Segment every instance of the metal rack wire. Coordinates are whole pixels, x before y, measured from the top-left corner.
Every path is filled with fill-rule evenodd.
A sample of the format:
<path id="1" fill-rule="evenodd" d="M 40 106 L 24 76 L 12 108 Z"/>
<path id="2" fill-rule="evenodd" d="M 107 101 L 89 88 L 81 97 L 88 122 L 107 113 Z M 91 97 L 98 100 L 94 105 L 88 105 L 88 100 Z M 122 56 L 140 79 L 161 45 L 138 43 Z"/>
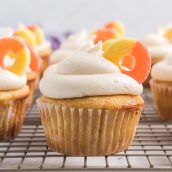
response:
<path id="1" fill-rule="evenodd" d="M 127 150 L 116 155 L 112 155 L 103 157 L 78 157 L 68 156 L 51 151 L 48 147 L 45 139 L 43 129 L 41 125 L 37 109 L 35 103 L 33 105 L 27 113 L 25 123 L 21 132 L 16 139 L 9 142 L 0 143 L 0 171 L 57 171 L 82 170 L 80 171 L 89 170 L 103 170 L 130 171 L 128 170 L 135 171 L 172 171 L 172 123 L 167 123 L 159 119 L 156 113 L 155 106 L 154 108 L 149 88 L 142 93 L 145 100 L 145 105 L 139 125 L 137 129 L 136 135 L 131 146 Z M 37 90 L 35 97 L 39 96 L 39 92 Z"/>

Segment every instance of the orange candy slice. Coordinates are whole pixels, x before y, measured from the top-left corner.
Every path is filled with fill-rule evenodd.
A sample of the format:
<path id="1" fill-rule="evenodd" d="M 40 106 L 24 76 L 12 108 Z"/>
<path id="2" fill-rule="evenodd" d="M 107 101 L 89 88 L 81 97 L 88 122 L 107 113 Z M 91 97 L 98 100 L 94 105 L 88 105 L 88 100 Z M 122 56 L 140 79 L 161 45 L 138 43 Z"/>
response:
<path id="1" fill-rule="evenodd" d="M 115 22 L 110 22 L 105 25 L 104 28 L 109 29 L 113 29 L 114 30 L 122 36 L 124 36 L 125 32 L 125 30 L 122 24 L 118 21 L 113 21 Z"/>
<path id="2" fill-rule="evenodd" d="M 165 38 L 169 40 L 168 41 L 172 42 L 172 27 L 171 27 L 167 29 L 164 33 Z"/>
<path id="3" fill-rule="evenodd" d="M 151 59 L 149 54 L 147 50 L 142 43 L 134 39 L 128 38 L 121 38 L 110 42 L 108 46 L 103 46 L 104 48 L 104 57 L 106 58 L 115 64 L 120 68 L 121 72 L 130 76 L 136 80 L 140 83 L 143 83 L 146 79 L 150 71 L 151 65 Z M 106 44 L 106 43 L 107 42 L 103 43 Z"/>
<path id="4" fill-rule="evenodd" d="M 104 42 L 105 41 L 109 39 L 118 38 L 119 38 L 119 34 L 114 31 L 115 30 L 111 30 L 104 28 L 100 28 L 102 29 L 98 29 L 95 33 L 95 37 L 94 42 L 96 44 L 100 41 Z"/>
<path id="5" fill-rule="evenodd" d="M 37 44 L 39 45 L 39 44 L 43 43 L 44 39 L 44 35 L 43 31 L 39 26 L 35 25 L 30 25 L 26 27 L 35 35 Z"/>
<path id="6" fill-rule="evenodd" d="M 39 56 L 31 46 L 28 46 L 29 50 L 30 50 L 31 60 L 30 67 L 32 70 L 33 71 L 37 73 L 39 70 L 39 66 L 40 68 L 39 64 L 40 64 L 39 60 Z"/>
<path id="7" fill-rule="evenodd" d="M 15 38 L 10 37 L 8 38 L 4 38 L 0 39 L 0 65 L 1 67 L 6 69 L 20 76 L 22 76 L 26 71 L 26 70 L 30 63 L 30 54 L 29 50 L 23 42 Z M 13 54 L 11 58 L 15 58 L 15 60 L 13 64 L 11 66 L 7 67 L 4 66 L 4 59 L 5 55 L 9 53 L 9 52 L 13 52 L 11 53 Z"/>
<path id="8" fill-rule="evenodd" d="M 26 41 L 27 43 L 28 44 L 32 46 L 36 46 L 37 42 L 36 44 L 36 40 L 35 36 L 29 29 L 25 28 L 20 28 L 22 29 L 18 29 L 14 34 L 14 36 L 19 37 Z"/>

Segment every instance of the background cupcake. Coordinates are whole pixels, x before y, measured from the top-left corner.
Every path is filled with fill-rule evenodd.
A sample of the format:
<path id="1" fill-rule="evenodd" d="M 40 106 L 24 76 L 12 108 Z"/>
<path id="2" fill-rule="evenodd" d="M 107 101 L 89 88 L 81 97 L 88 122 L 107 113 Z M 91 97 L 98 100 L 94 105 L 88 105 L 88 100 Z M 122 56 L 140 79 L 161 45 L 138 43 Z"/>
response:
<path id="1" fill-rule="evenodd" d="M 143 87 L 136 80 L 129 76 L 121 73 L 117 66 L 105 59 L 102 55 L 101 47 L 97 46 L 89 50 L 83 50 L 78 52 L 56 64 L 49 67 L 44 74 L 44 75 L 40 82 L 40 89 L 43 95 L 37 100 L 37 104 L 40 111 L 42 123 L 48 144 L 52 149 L 64 154 L 75 155 L 85 155 L 89 156 L 113 154 L 125 150 L 130 144 L 134 135 L 140 116 L 143 105 L 143 100 L 139 95 L 141 94 Z"/>
<path id="2" fill-rule="evenodd" d="M 158 32 L 159 33 L 153 34 L 151 34 L 146 37 L 143 41 L 145 45 L 148 49 L 149 52 L 151 56 L 151 60 L 152 64 L 153 65 L 160 61 L 165 60 L 166 57 L 170 54 L 172 54 L 172 46 L 169 42 L 163 35 Z M 143 83 L 144 87 L 149 87 L 150 74 L 149 76 L 145 82 Z"/>
<path id="3" fill-rule="evenodd" d="M 17 39 L 13 38 L 4 38 L 0 39 L 0 67 L 1 65 L 0 72 L 0 141 L 7 140 L 12 139 L 10 138 L 15 138 L 16 136 L 19 132 L 22 126 L 24 118 L 24 113 L 26 108 L 26 104 L 27 98 L 29 95 L 29 89 L 27 85 L 26 84 L 27 81 L 25 72 L 30 62 L 30 54 L 28 48 L 21 42 Z M 4 63 L 4 61 L 5 55 L 9 53 L 9 52 L 13 52 L 16 56 L 16 60 L 14 57 L 14 63 L 10 66 L 6 67 Z"/>
<path id="4" fill-rule="evenodd" d="M 72 34 L 65 40 L 64 41 L 57 50 L 53 52 L 50 58 L 51 65 L 52 64 L 57 63 L 61 61 L 63 59 L 70 56 L 71 55 L 75 53 L 75 51 L 77 51 L 84 46 L 85 46 L 89 43 L 93 45 L 94 45 L 93 40 L 94 36 L 93 35 L 89 33 L 84 30 L 73 34 Z"/>
<path id="5" fill-rule="evenodd" d="M 158 63 L 153 66 L 152 69 L 151 74 L 152 78 L 150 82 L 151 84 L 151 88 L 153 96 L 154 101 L 156 105 L 160 118 L 167 120 L 172 120 L 172 74 L 172 59 L 170 55 L 170 58 L 168 58 L 164 61 Z"/>

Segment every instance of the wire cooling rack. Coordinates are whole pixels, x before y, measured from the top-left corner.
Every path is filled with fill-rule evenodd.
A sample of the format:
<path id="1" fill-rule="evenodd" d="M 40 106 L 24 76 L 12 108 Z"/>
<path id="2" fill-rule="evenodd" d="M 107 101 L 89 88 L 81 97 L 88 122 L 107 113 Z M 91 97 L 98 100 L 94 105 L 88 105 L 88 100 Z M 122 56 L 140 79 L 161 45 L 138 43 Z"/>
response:
<path id="1" fill-rule="evenodd" d="M 136 135 L 131 146 L 127 150 L 116 155 L 112 155 L 103 157 L 80 157 L 68 156 L 51 151 L 48 147 L 45 139 L 43 129 L 41 125 L 37 109 L 35 103 L 33 105 L 27 113 L 25 123 L 21 132 L 16 139 L 9 142 L 0 142 L 0 171 L 63 171 L 67 171 L 71 170 L 76 171 L 94 171 L 92 170 L 98 171 L 102 170 L 106 171 L 110 170 L 117 171 L 172 171 L 172 123 L 167 123 L 159 119 L 156 112 L 149 89 L 146 89 L 143 94 L 145 101 L 145 105 L 139 125 L 137 129 Z M 39 94 L 38 90 L 35 95 L 35 100 Z"/>

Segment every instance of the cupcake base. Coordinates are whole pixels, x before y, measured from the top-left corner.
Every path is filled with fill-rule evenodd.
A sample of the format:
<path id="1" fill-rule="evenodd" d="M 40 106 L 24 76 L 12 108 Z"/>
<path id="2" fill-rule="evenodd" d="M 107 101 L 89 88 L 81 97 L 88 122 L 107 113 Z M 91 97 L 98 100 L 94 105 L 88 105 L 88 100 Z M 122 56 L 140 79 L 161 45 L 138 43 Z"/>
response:
<path id="1" fill-rule="evenodd" d="M 26 101 L 29 94 L 29 88 L 26 86 L 22 88 L 17 90 L 9 91 L 0 91 L 0 141 L 4 141 L 8 140 L 13 139 L 17 136 L 20 131 L 23 124 L 24 118 L 24 114 L 26 107 Z"/>
<path id="2" fill-rule="evenodd" d="M 156 105 L 158 112 L 159 117 L 164 120 L 172 120 L 172 82 L 159 81 L 151 80 L 150 83 L 153 96 L 153 99 Z"/>
<path id="3" fill-rule="evenodd" d="M 104 96 L 73 99 L 54 100 L 49 98 L 43 97 L 37 100 L 38 107 L 40 111 L 42 123 L 45 133 L 48 144 L 50 148 L 56 151 L 61 153 L 70 155 L 91 156 L 99 156 L 113 154 L 120 152 L 128 148 L 135 134 L 136 129 L 138 122 L 140 118 L 141 110 L 143 105 L 143 101 L 141 97 L 137 96 L 127 96 Z"/>

